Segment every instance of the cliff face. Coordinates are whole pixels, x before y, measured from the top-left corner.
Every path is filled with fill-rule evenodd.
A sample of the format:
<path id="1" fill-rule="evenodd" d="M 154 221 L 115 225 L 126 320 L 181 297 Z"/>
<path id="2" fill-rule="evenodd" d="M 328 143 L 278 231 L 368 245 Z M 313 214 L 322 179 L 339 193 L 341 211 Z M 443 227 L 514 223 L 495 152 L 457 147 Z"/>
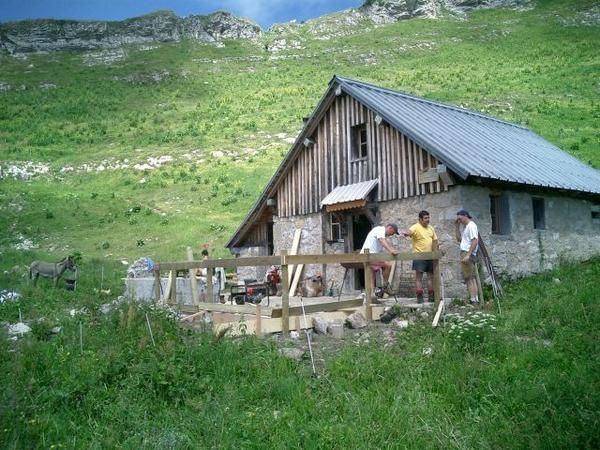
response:
<path id="1" fill-rule="evenodd" d="M 376 23 L 382 23 L 414 18 L 434 18 L 439 16 L 442 12 L 457 13 L 462 13 L 469 10 L 477 8 L 487 8 L 512 7 L 524 5 L 530 3 L 530 0 L 367 0 L 359 10 Z"/>
<path id="2" fill-rule="evenodd" d="M 249 21 L 224 12 L 219 12 L 206 16 L 189 16 L 182 19 L 169 11 L 161 11 L 147 15 L 118 22 L 95 21 L 39 20 L 24 21 L 0 24 L 0 51 L 11 53 L 21 53 L 45 51 L 104 49 L 117 47 L 127 44 L 139 44 L 157 42 L 179 41 L 183 39 L 191 39 L 206 42 L 213 42 L 225 39 L 254 39 L 262 33 L 260 27 Z"/>

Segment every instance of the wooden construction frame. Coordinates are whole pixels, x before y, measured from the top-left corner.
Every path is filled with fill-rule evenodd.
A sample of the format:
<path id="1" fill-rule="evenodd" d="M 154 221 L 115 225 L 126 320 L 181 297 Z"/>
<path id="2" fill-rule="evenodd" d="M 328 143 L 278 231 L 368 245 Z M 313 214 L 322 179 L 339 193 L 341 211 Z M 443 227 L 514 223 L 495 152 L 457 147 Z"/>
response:
<path id="1" fill-rule="evenodd" d="M 191 314 L 188 318 L 196 316 L 201 311 L 220 313 L 240 314 L 244 317 L 253 315 L 254 319 L 246 323 L 244 331 L 259 334 L 280 331 L 286 335 L 292 329 L 300 329 L 301 308 L 297 307 L 290 308 L 289 269 L 292 265 L 299 267 L 305 264 L 334 264 L 349 263 L 362 264 L 364 268 L 366 301 L 361 298 L 308 305 L 304 308 L 307 315 L 318 313 L 330 314 L 342 311 L 349 311 L 364 307 L 365 315 L 368 321 L 373 321 L 373 312 L 383 308 L 375 306 L 371 303 L 373 292 L 371 271 L 369 267 L 370 263 L 378 261 L 433 260 L 434 275 L 435 309 L 439 306 L 441 280 L 439 263 L 441 256 L 437 242 L 434 242 L 434 252 L 414 253 L 406 252 L 393 255 L 386 253 L 368 253 L 320 254 L 292 255 L 283 249 L 280 256 L 233 258 L 229 259 L 210 259 L 194 261 L 160 262 L 155 265 L 155 300 L 161 302 L 160 281 L 161 272 L 169 271 L 169 279 L 172 280 L 167 300 L 168 304 L 176 304 L 175 275 L 178 270 L 186 270 L 190 271 L 205 267 L 210 278 L 216 267 L 228 268 L 250 266 L 281 265 L 282 303 L 281 308 L 268 308 L 252 305 L 226 305 L 218 303 L 196 302 L 192 305 L 180 306 L 181 311 Z M 228 326 L 235 332 L 236 326 L 232 322 L 218 324 L 214 331 L 223 332 Z M 212 283 L 207 283 L 207 297 L 212 299 Z"/>

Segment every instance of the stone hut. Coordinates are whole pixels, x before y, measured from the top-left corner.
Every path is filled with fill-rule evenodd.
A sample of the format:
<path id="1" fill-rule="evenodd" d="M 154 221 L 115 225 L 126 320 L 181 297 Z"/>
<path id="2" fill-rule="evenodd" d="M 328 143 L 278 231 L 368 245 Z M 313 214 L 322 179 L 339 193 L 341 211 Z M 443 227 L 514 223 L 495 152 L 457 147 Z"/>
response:
<path id="1" fill-rule="evenodd" d="M 470 211 L 488 248 L 493 265 L 506 277 L 518 277 L 553 268 L 562 261 L 582 261 L 600 253 L 600 171 L 586 165 L 526 128 L 472 111 L 334 75 L 320 101 L 268 184 L 226 246 L 235 254 L 242 256 L 277 255 L 281 249 L 290 249 L 296 228 L 302 230 L 298 253 L 325 254 L 356 251 L 360 249 L 367 233 L 374 225 L 394 222 L 405 229 L 416 222 L 419 210 L 428 210 L 445 254 L 441 264 L 446 296 L 464 295 L 458 260 L 458 246 L 454 239 L 454 221 L 457 209 L 464 208 Z M 343 270 L 339 265 L 305 267 L 305 274 L 320 272 L 328 286 L 340 287 Z M 410 263 L 400 266 L 397 282 L 412 293 Z M 362 289 L 362 275 L 356 270 L 342 287 L 346 292 Z M 244 268 L 240 278 L 262 278 L 265 268 Z M 410 251 L 410 241 L 395 242 L 401 251 Z"/>

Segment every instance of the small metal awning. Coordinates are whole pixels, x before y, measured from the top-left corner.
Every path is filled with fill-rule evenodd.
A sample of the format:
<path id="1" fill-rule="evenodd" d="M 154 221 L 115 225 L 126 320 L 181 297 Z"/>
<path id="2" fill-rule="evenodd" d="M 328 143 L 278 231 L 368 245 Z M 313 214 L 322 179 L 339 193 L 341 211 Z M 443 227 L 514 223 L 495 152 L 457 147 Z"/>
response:
<path id="1" fill-rule="evenodd" d="M 338 186 L 331 191 L 321 202 L 321 207 L 325 207 L 326 211 L 331 212 L 365 207 L 367 203 L 367 198 L 370 193 L 378 184 L 378 179 L 377 179 L 367 181 L 343 186 Z"/>

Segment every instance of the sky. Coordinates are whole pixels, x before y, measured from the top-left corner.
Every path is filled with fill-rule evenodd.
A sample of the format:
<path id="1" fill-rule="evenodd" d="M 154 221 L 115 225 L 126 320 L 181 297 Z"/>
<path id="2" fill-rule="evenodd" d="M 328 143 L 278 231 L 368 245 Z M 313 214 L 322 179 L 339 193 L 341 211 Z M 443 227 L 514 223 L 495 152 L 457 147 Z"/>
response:
<path id="1" fill-rule="evenodd" d="M 306 20 L 326 14 L 362 5 L 365 0 L 0 0 L 0 22 L 40 18 L 87 20 L 121 20 L 142 15 L 162 9 L 173 10 L 178 16 L 197 15 L 206 15 L 218 10 L 224 10 L 252 20 L 265 29 L 276 23 L 286 22 L 295 19 L 299 21 Z"/>

